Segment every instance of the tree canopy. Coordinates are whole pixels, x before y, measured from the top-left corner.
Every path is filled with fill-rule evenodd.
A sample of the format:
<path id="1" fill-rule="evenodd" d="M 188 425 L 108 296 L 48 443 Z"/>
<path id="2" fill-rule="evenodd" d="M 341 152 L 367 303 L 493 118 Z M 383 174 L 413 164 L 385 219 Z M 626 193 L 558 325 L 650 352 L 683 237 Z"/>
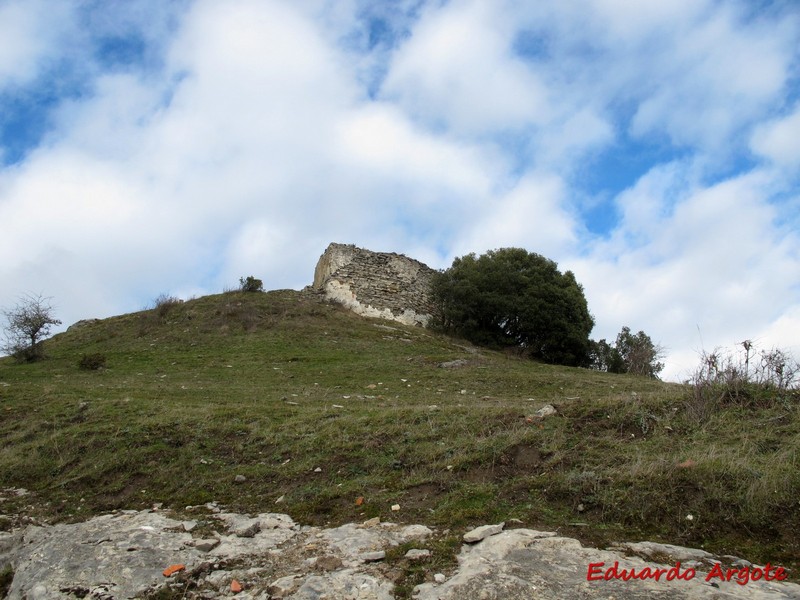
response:
<path id="1" fill-rule="evenodd" d="M 520 248 L 503 248 L 489 251 L 477 258 L 474 253 L 455 259 L 451 267 L 435 276 L 432 286 L 432 295 L 437 308 L 433 326 L 481 345 L 496 347 L 517 346 L 532 358 L 555 364 L 582 366 L 589 365 L 590 341 L 588 337 L 594 325 L 582 288 L 571 271 L 561 273 L 553 261 Z"/>
<path id="2" fill-rule="evenodd" d="M 657 378 L 659 373 L 663 370 L 664 364 L 659 361 L 663 354 L 662 348 L 658 345 L 654 344 L 649 336 L 642 331 L 632 335 L 630 327 L 624 326 L 618 335 L 613 346 L 608 344 L 604 338 L 597 342 L 592 342 L 592 366 L 596 369 L 613 373 L 628 373 Z"/>

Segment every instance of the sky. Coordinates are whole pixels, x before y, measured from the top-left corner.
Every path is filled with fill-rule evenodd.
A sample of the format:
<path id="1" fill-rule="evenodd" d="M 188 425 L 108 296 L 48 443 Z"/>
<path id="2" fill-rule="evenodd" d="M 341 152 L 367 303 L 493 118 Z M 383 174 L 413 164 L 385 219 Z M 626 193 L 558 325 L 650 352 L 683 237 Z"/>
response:
<path id="1" fill-rule="evenodd" d="M 267 289 L 300 289 L 312 282 L 315 263 L 330 242 L 351 243 L 376 251 L 403 253 L 442 270 L 457 256 L 519 246 L 554 260 L 582 284 L 596 323 L 591 338 L 613 340 L 623 326 L 644 331 L 665 350 L 663 379 L 679 381 L 690 377 L 702 353 L 752 340 L 758 348 L 781 347 L 800 357 L 800 5 L 794 0 L 567 0 L 555 2 L 488 0 L 0 0 L 0 307 L 9 308 L 27 293 L 49 297 L 64 327 L 80 319 L 101 318 L 144 309 L 163 293 L 186 299 L 237 287 L 240 276 L 261 277 Z"/>

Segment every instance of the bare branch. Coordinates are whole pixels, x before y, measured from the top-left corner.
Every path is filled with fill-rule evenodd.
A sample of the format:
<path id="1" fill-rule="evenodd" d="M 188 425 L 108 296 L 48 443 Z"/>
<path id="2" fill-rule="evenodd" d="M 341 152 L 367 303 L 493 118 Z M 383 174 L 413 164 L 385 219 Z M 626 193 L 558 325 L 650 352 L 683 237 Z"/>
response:
<path id="1" fill-rule="evenodd" d="M 52 326 L 61 324 L 60 320 L 54 318 L 50 299 L 40 295 L 27 295 L 20 298 L 18 304 L 12 309 L 3 312 L 7 322 L 5 329 L 6 344 L 2 348 L 21 362 L 32 362 L 43 357 L 41 345 L 42 340 L 49 336 Z"/>

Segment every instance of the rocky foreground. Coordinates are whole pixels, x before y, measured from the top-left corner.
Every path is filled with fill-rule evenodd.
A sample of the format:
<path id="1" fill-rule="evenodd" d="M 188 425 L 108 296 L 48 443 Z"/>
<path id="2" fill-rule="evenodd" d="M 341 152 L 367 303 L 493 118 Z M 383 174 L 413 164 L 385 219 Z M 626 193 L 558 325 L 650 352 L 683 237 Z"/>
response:
<path id="1" fill-rule="evenodd" d="M 200 508 L 196 519 L 180 520 L 164 511 L 120 511 L 81 523 L 46 526 L 31 525 L 0 534 L 0 569 L 11 565 L 14 573 L 7 598 L 33 600 L 67 598 L 92 598 L 99 599 L 149 598 L 330 599 L 392 599 L 402 561 L 432 564 L 433 557 L 425 542 L 442 534 L 424 526 L 381 523 L 378 519 L 327 529 L 297 525 L 288 515 L 271 513 L 249 516 L 224 512 L 214 505 Z M 611 551 L 583 547 L 577 540 L 530 529 L 506 529 L 500 524 L 481 527 L 465 535 L 457 566 L 440 573 L 431 567 L 426 582 L 414 588 L 414 597 L 420 600 L 473 598 L 514 600 L 577 598 L 643 599 L 648 598 L 697 598 L 800 599 L 800 585 L 780 580 L 787 575 L 776 565 L 756 566 L 736 557 L 716 557 L 704 551 L 651 543 L 623 544 Z M 391 550 L 402 544 L 407 551 L 399 555 Z"/>

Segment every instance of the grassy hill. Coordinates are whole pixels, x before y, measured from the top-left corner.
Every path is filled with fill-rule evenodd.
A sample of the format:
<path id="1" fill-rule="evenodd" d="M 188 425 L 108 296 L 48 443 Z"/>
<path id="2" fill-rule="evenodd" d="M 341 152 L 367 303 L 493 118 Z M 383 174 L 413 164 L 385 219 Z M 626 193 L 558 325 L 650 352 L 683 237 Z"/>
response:
<path id="1" fill-rule="evenodd" d="M 646 539 L 696 546 L 718 552 L 800 569 L 800 411 L 797 396 L 754 403 L 700 405 L 689 387 L 633 377 L 544 365 L 475 347 L 422 329 L 365 319 L 295 291 L 261 293 L 232 292 L 83 324 L 46 341 L 48 360 L 22 365 L 0 360 L 0 487 L 30 489 L 30 496 L 5 495 L 0 512 L 49 520 L 77 520 L 111 509 L 148 507 L 158 502 L 175 509 L 215 501 L 237 511 L 286 512 L 302 523 L 335 524 L 374 517 L 453 528 L 517 519 L 526 526 L 553 529 L 593 542 Z M 82 355 L 104 354 L 107 368 L 91 372 L 77 367 Z M 533 415 L 548 402 L 558 413 L 540 420 Z M 461 359 L 462 365 L 444 369 L 440 363 Z"/>

